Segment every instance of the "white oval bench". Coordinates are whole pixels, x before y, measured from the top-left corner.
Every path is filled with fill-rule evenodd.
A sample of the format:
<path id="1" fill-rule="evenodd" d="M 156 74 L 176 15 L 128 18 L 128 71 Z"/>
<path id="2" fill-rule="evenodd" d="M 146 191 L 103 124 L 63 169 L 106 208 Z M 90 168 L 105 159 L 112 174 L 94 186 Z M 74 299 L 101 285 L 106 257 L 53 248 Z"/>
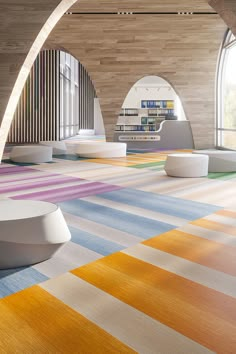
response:
<path id="1" fill-rule="evenodd" d="M 69 241 L 71 237 L 70 232 L 65 221 L 62 213 L 60 209 L 57 205 L 51 203 L 39 201 L 21 200 L 2 200 L 0 203 L 0 269 L 13 268 L 37 263 L 52 257 L 55 252 L 65 243 Z"/>
<path id="2" fill-rule="evenodd" d="M 53 154 L 58 155 L 63 155 L 67 153 L 67 149 L 66 145 L 64 141 L 40 141 L 39 144 L 45 146 L 51 146 Z"/>
<path id="3" fill-rule="evenodd" d="M 164 169 L 166 172 L 168 176 L 179 177 L 200 177 L 207 176 L 208 174 L 208 157 L 207 155 L 193 154 L 169 154 L 171 155 L 167 155 L 167 158 Z"/>
<path id="4" fill-rule="evenodd" d="M 209 156 L 209 166 L 208 168 L 209 172 L 232 172 L 236 171 L 236 151 L 213 150 L 195 150 L 194 149 L 193 154 L 204 154 L 208 156 Z"/>
<path id="5" fill-rule="evenodd" d="M 106 142 L 81 142 L 75 147 L 75 152 L 78 156 L 82 157 L 93 158 L 106 158 L 125 157 L 126 155 L 127 145 L 126 143 Z"/>
<path id="6" fill-rule="evenodd" d="M 13 147 L 11 152 L 10 153 L 10 159 L 15 162 L 24 163 L 41 163 L 48 162 L 52 161 L 52 148 L 51 146 L 31 145 L 24 145 L 20 146 L 15 146 Z"/>

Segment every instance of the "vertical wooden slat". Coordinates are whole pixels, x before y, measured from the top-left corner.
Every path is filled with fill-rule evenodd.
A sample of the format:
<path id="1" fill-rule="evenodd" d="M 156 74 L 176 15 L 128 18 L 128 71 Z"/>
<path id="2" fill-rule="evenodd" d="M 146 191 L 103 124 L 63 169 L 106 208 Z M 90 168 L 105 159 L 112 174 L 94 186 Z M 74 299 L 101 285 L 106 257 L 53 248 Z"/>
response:
<path id="1" fill-rule="evenodd" d="M 15 113 L 14 118 L 8 137 L 8 142 L 17 143 L 36 143 L 42 140 L 57 140 L 61 138 L 65 138 L 78 133 L 78 129 L 94 128 L 93 118 L 95 90 L 88 74 L 83 66 L 75 58 L 71 59 L 71 66 L 73 65 L 72 71 L 79 76 L 76 78 L 72 78 L 69 84 L 74 86 L 69 88 L 75 93 L 71 95 L 68 102 L 63 100 L 64 89 L 63 87 L 64 83 L 67 79 L 60 81 L 60 51 L 44 51 L 39 54 L 32 68 L 21 96 Z M 64 133 L 61 134 L 60 125 L 64 126 Z M 66 117 L 66 108 L 69 115 L 70 116 Z M 75 83 L 78 82 L 78 89 Z"/>

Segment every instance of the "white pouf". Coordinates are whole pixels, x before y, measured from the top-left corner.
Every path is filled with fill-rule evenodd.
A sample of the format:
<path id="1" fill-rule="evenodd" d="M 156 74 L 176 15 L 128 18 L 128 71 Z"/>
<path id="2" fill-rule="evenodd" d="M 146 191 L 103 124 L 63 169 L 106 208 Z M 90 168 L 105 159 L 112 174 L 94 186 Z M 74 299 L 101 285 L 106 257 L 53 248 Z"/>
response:
<path id="1" fill-rule="evenodd" d="M 14 146 L 11 152 L 10 153 L 10 159 L 15 162 L 24 163 L 39 163 L 48 162 L 52 161 L 52 147 L 47 146 L 35 145 L 26 145 L 24 146 Z"/>
<path id="2" fill-rule="evenodd" d="M 212 150 L 196 150 L 192 152 L 195 154 L 205 154 L 210 157 L 209 158 L 209 166 L 208 168 L 209 172 L 232 172 L 236 171 L 236 151 L 213 150 Z"/>
<path id="3" fill-rule="evenodd" d="M 49 146 L 51 146 L 53 150 L 53 154 L 62 155 L 66 154 L 67 153 L 67 149 L 66 145 L 64 141 L 40 141 L 40 145 Z"/>
<path id="4" fill-rule="evenodd" d="M 127 144 L 126 143 L 104 142 L 81 142 L 75 147 L 75 152 L 78 156 L 82 157 L 93 158 L 110 158 L 121 157 L 125 157 L 126 155 Z"/>
<path id="5" fill-rule="evenodd" d="M 168 176 L 179 177 L 200 177 L 207 176 L 208 174 L 208 157 L 207 155 L 193 154 L 171 154 L 167 156 L 167 158 L 164 169 L 166 172 Z"/>
<path id="6" fill-rule="evenodd" d="M 79 135 L 87 136 L 91 136 L 95 135 L 95 130 L 93 129 L 80 129 L 79 131 Z"/>
<path id="7" fill-rule="evenodd" d="M 1 200 L 0 205 L 0 269 L 11 268 L 33 264 L 43 261 L 49 258 L 65 243 L 71 239 L 71 235 L 60 209 L 57 205 L 48 202 L 25 200 Z"/>

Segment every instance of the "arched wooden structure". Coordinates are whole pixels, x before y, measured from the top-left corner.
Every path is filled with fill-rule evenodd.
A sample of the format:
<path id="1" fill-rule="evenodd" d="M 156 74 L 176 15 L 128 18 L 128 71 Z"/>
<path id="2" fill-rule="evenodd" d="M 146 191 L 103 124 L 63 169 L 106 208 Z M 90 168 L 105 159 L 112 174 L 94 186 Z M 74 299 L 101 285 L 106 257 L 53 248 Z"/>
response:
<path id="1" fill-rule="evenodd" d="M 16 4 L 12 4 L 5 1 L 0 4 L 0 29 L 1 33 L 0 54 L 0 75 L 1 79 L 0 90 L 0 161 L 15 109 L 23 87 L 33 63 L 42 46 L 53 28 L 61 17 L 77 0 L 41 0 L 37 1 L 31 0 L 19 0 Z"/>

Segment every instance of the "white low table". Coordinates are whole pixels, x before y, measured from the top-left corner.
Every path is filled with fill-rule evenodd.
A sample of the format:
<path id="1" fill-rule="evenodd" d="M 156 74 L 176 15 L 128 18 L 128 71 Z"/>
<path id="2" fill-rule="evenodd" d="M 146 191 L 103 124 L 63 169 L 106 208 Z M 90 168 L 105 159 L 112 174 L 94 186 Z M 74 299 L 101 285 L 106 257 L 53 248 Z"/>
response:
<path id="1" fill-rule="evenodd" d="M 51 146 L 53 150 L 53 154 L 58 155 L 63 155 L 67 153 L 67 149 L 66 145 L 64 141 L 40 141 L 40 143 L 38 144 L 45 146 Z"/>
<path id="2" fill-rule="evenodd" d="M 15 146 L 13 147 L 11 152 L 10 153 L 10 159 L 15 162 L 24 163 L 41 163 L 48 162 L 52 161 L 52 148 L 51 146 L 31 145 L 24 145 L 20 146 Z"/>
<path id="3" fill-rule="evenodd" d="M 2 200 L 0 203 L 0 269 L 13 268 L 37 263 L 45 260 L 51 257 L 62 245 L 70 240 L 71 236 L 68 228 L 61 211 L 57 205 L 48 202 L 24 200 Z"/>
<path id="4" fill-rule="evenodd" d="M 208 174 L 208 159 L 209 159 L 207 155 L 195 154 L 171 154 L 167 156 L 167 158 L 164 169 L 166 172 L 168 176 L 179 177 L 200 177 L 207 176 Z"/>
<path id="5" fill-rule="evenodd" d="M 236 151 L 215 150 L 195 150 L 194 149 L 193 154 L 204 154 L 208 156 L 209 156 L 209 166 L 208 168 L 209 172 L 232 172 L 236 171 Z"/>
<path id="6" fill-rule="evenodd" d="M 126 143 L 106 142 L 81 142 L 75 147 L 75 152 L 78 156 L 82 157 L 91 158 L 110 158 L 121 157 L 125 157 L 126 155 L 127 144 Z"/>

